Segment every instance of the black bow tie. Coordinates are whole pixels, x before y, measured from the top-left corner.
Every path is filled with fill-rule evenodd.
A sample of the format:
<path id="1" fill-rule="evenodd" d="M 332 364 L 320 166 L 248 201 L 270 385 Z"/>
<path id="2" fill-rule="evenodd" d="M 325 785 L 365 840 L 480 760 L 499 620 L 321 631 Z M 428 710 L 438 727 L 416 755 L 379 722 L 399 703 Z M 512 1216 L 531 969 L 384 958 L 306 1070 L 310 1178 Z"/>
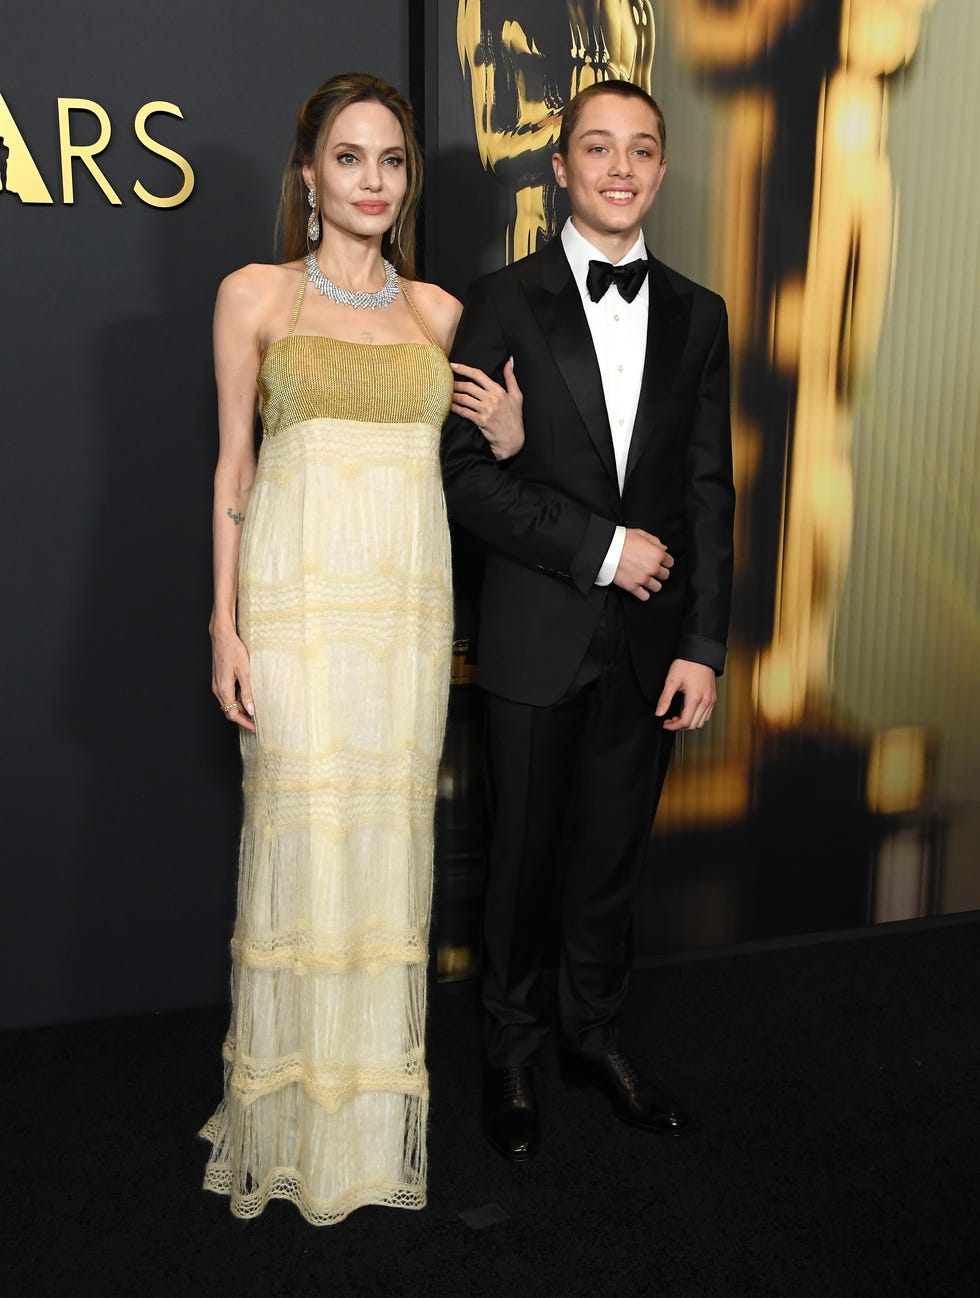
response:
<path id="1" fill-rule="evenodd" d="M 627 302 L 632 302 L 637 295 L 647 273 L 648 263 L 646 259 L 640 259 L 625 265 L 614 266 L 610 263 L 596 260 L 590 260 L 586 283 L 587 290 L 591 300 L 599 302 L 614 281 L 621 295 Z"/>

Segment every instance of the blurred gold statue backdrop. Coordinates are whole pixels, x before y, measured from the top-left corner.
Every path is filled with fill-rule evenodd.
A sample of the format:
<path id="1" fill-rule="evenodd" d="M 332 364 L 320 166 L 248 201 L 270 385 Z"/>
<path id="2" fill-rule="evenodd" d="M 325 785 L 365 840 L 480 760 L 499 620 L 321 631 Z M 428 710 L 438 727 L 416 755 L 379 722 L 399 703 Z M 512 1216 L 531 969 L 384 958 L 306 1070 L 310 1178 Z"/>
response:
<path id="1" fill-rule="evenodd" d="M 457 39 L 461 67 L 470 81 L 475 135 L 482 164 L 513 193 L 513 204 L 505 236 L 504 255 L 508 263 L 532 251 L 557 233 L 555 202 L 557 191 L 551 161 L 560 128 L 563 105 L 581 89 L 604 80 L 628 80 L 650 91 L 655 39 L 654 17 L 650 0 L 573 0 L 560 4 L 516 5 L 507 0 L 458 0 Z"/>
<path id="2" fill-rule="evenodd" d="M 478 161 L 507 197 L 495 262 L 519 258 L 553 236 L 562 218 L 550 180 L 550 158 L 568 95 L 591 81 L 620 76 L 652 90 L 667 115 L 670 171 L 647 228 L 654 254 L 725 295 L 731 318 L 738 515 L 736 609 L 721 713 L 704 735 L 688 736 L 666 789 L 637 937 L 647 952 L 980 907 L 977 668 L 979 653 L 976 441 L 980 393 L 976 291 L 980 227 L 973 156 L 980 101 L 969 58 L 980 48 L 980 6 L 973 0 L 646 0 L 645 4 L 456 0 L 454 33 Z"/>

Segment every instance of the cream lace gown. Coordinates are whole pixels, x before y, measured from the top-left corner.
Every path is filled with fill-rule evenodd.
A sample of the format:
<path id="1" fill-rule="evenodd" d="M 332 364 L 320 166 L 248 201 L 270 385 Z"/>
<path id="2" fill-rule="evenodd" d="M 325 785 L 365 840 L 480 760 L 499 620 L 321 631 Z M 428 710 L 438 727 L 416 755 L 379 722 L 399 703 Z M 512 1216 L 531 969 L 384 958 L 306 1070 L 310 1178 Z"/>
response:
<path id="1" fill-rule="evenodd" d="M 232 946 L 232 1019 L 225 1047 L 225 1098 L 202 1132 L 213 1144 L 203 1185 L 229 1196 L 233 1214 L 252 1218 L 274 1197 L 290 1199 L 313 1224 L 334 1223 L 366 1203 L 419 1209 L 425 1202 L 427 1083 L 423 1049 L 436 778 L 444 728 L 452 633 L 450 551 L 438 456 L 439 434 L 450 400 L 452 374 L 436 344 L 367 345 L 293 333 L 302 290 L 288 335 L 269 346 L 258 377 L 264 437 L 241 544 L 239 628 L 250 654 L 258 733 L 243 732 L 244 810 L 237 917 Z"/>

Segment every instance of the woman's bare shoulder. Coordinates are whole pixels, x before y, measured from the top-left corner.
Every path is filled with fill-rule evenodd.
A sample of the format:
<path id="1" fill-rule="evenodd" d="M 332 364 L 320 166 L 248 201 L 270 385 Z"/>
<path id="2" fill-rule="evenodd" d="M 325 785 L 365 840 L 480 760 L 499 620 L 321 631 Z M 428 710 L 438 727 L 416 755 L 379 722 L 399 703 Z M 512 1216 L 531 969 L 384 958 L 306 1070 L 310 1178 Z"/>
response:
<path id="1" fill-rule="evenodd" d="M 430 330 L 447 352 L 451 345 L 462 310 L 462 304 L 452 295 L 435 284 L 419 281 L 409 281 L 409 291 Z"/>
<path id="2" fill-rule="evenodd" d="M 283 295 L 296 290 L 304 266 L 301 261 L 279 264 L 251 263 L 229 274 L 221 282 L 218 292 L 219 303 L 223 301 L 240 308 L 259 307 L 272 304 Z"/>

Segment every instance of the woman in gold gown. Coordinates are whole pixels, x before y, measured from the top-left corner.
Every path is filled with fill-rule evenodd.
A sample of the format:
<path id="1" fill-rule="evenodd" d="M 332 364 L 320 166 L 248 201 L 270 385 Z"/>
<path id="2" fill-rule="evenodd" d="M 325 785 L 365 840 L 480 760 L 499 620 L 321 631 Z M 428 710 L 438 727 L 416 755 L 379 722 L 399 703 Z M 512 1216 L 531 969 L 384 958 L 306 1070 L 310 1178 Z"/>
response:
<path id="1" fill-rule="evenodd" d="M 452 400 L 453 376 L 445 356 L 461 307 L 435 285 L 414 282 L 414 222 L 421 185 L 421 161 L 408 104 L 394 89 L 371 76 L 332 77 L 303 107 L 283 186 L 284 264 L 247 266 L 224 279 L 217 298 L 214 329 L 220 444 L 214 502 L 213 690 L 228 720 L 239 725 L 244 769 L 244 808 L 237 915 L 232 944 L 232 1017 L 224 1048 L 225 1098 L 202 1132 L 212 1143 L 204 1187 L 229 1195 L 232 1213 L 252 1218 L 274 1197 L 289 1199 L 315 1225 L 335 1222 L 366 1203 L 419 1209 L 425 1202 L 425 1142 L 428 1084 L 423 1053 L 436 775 L 443 735 L 452 635 L 450 548 L 437 454 L 440 429 Z M 464 400 L 500 456 L 518 444 L 519 398 L 477 374 Z M 264 434 L 258 458 L 252 447 L 256 406 Z"/>

